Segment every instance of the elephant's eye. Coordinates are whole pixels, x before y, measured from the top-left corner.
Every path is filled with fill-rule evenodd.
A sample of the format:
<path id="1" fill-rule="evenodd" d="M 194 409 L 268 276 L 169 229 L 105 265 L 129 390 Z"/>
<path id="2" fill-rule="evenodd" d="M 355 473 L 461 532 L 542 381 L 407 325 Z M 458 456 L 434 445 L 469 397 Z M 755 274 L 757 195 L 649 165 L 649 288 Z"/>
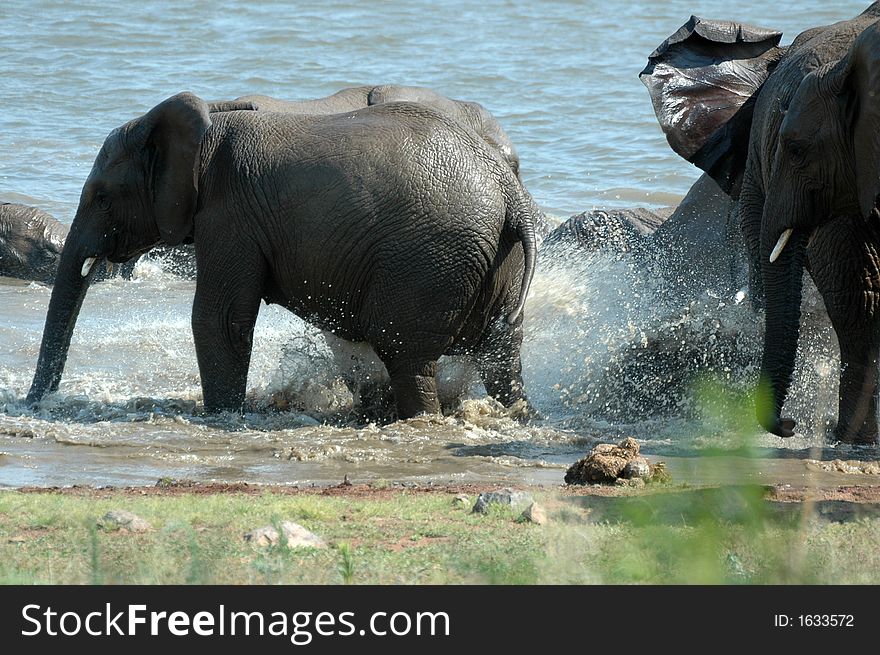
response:
<path id="1" fill-rule="evenodd" d="M 798 139 L 792 139 L 785 142 L 785 150 L 789 155 L 800 159 L 805 157 L 807 155 L 809 144 L 805 141 Z"/>
<path id="2" fill-rule="evenodd" d="M 108 210 L 110 207 L 110 197 L 104 191 L 100 191 L 95 194 L 94 200 L 95 204 L 99 209 L 104 210 Z"/>

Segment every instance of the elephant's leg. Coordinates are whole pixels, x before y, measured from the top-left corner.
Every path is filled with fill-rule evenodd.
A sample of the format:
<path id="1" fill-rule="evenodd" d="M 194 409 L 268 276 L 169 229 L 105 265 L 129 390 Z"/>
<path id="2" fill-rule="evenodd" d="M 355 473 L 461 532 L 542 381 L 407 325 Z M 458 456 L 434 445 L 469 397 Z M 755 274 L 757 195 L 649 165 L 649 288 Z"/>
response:
<path id="1" fill-rule="evenodd" d="M 880 318 L 880 280 L 880 239 L 873 228 L 857 217 L 852 219 L 838 219 L 817 230 L 813 237 L 808 253 L 811 273 L 821 294 L 838 339 L 841 355 L 838 424 L 834 434 L 838 439 L 848 442 L 873 443 L 877 440 L 878 430 L 877 420 L 878 362 Z"/>
<path id="2" fill-rule="evenodd" d="M 876 443 L 878 435 L 876 395 L 878 387 L 878 346 L 875 326 L 862 324 L 855 329 L 837 329 L 838 322 L 834 320 L 841 351 L 841 365 L 838 422 L 834 436 L 844 442 L 867 443 Z"/>
<path id="3" fill-rule="evenodd" d="M 398 418 L 403 419 L 410 418 L 422 413 L 439 414 L 440 410 L 436 381 L 437 361 L 420 358 L 411 358 L 400 354 L 388 355 L 380 355 L 387 368 L 395 396 Z"/>
<path id="4" fill-rule="evenodd" d="M 506 320 L 498 319 L 491 324 L 474 352 L 474 358 L 486 390 L 494 398 L 508 408 L 520 400 L 525 400 L 529 409 L 529 415 L 533 413 L 524 392 L 520 352 L 523 336 L 521 319 L 514 325 L 508 324 Z"/>
<path id="5" fill-rule="evenodd" d="M 204 266 L 200 258 L 198 266 L 197 283 L 192 316 L 192 327 L 203 392 L 205 409 L 209 411 L 242 411 L 243 407 L 255 325 L 262 297 L 263 283 L 262 259 L 256 270 L 242 270 L 240 261 L 252 261 L 240 254 L 224 260 L 215 254 Z"/>

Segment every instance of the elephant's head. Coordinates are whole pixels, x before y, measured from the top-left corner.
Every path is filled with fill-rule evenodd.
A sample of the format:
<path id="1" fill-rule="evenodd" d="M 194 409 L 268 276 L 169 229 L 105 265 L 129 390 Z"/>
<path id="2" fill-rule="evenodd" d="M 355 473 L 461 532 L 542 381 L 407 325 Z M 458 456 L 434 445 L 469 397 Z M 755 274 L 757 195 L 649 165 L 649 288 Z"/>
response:
<path id="1" fill-rule="evenodd" d="M 201 142 L 211 123 L 206 104 L 191 93 L 181 93 L 166 100 L 144 115 L 111 132 L 100 151 L 82 190 L 79 205 L 63 250 L 47 315 L 36 372 L 27 400 L 34 403 L 58 388 L 75 323 L 98 260 L 122 262 L 147 251 L 161 242 L 171 245 L 179 244 L 191 235 L 197 200 Z"/>
<path id="2" fill-rule="evenodd" d="M 874 23 L 860 34 L 844 58 L 816 69 L 804 77 L 791 100 L 782 121 L 771 167 L 761 226 L 761 261 L 767 304 L 767 332 L 762 371 L 771 395 L 758 417 L 766 429 L 781 436 L 790 436 L 792 423 L 778 418 L 791 381 L 798 331 L 801 279 L 806 247 L 814 231 L 834 217 L 861 216 L 865 220 L 878 220 L 876 207 L 880 184 L 880 59 L 880 24 Z"/>

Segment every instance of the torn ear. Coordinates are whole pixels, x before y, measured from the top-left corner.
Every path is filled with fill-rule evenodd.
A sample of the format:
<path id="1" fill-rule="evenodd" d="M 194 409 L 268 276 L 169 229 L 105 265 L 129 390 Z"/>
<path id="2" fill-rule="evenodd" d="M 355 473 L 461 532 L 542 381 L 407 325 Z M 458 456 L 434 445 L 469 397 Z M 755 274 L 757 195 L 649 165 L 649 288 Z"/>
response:
<path id="1" fill-rule="evenodd" d="M 727 194 L 738 189 L 747 156 L 754 101 L 758 91 L 784 53 L 778 45 L 783 33 L 729 21 L 711 21 L 692 16 L 690 20 L 658 47 L 649 57 L 647 66 L 640 74 L 640 79 L 648 88 L 657 118 L 673 150 L 708 173 Z"/>
<path id="2" fill-rule="evenodd" d="M 207 104 L 195 95 L 185 92 L 174 96 L 162 102 L 145 115 L 144 119 L 147 131 L 146 148 L 149 160 L 149 175 L 156 223 L 163 242 L 169 245 L 177 245 L 190 235 L 193 229 L 193 219 L 198 198 L 199 163 L 202 139 L 211 124 Z"/>

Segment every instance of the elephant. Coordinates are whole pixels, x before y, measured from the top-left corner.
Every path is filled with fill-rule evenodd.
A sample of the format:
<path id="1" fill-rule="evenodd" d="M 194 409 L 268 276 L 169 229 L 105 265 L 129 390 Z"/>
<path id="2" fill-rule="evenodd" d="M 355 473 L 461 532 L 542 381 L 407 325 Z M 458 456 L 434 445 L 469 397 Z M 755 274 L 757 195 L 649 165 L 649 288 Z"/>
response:
<path id="1" fill-rule="evenodd" d="M 663 208 L 654 210 L 639 207 L 623 209 L 603 210 L 591 210 L 572 216 L 557 227 L 543 240 L 542 249 L 572 248 L 580 250 L 593 251 L 601 249 L 610 249 L 619 253 L 639 251 L 645 238 L 654 233 L 672 213 L 673 208 Z"/>
<path id="2" fill-rule="evenodd" d="M 856 18 L 804 31 L 786 49 L 778 46 L 782 33 L 726 21 L 707 21 L 694 17 L 652 53 L 641 77 L 649 89 L 658 119 L 673 150 L 711 175 L 736 202 L 738 218 L 749 254 L 751 295 L 765 306 L 765 333 L 756 417 L 766 430 L 783 438 L 794 435 L 795 420 L 781 416 L 792 378 L 799 331 L 803 270 L 808 270 L 821 295 L 838 340 L 841 356 L 838 420 L 833 437 L 842 442 L 877 443 L 878 291 L 880 287 L 880 229 L 876 197 L 880 188 L 880 145 L 876 141 L 878 108 L 873 98 L 880 64 L 880 3 L 875 2 Z"/>
<path id="3" fill-rule="evenodd" d="M 341 113 L 389 102 L 414 102 L 428 105 L 446 114 L 472 129 L 501 154 L 516 176 L 520 178 L 520 161 L 515 146 L 495 118 L 480 103 L 450 99 L 430 89 L 412 86 L 390 85 L 366 85 L 343 89 L 327 97 L 300 101 L 282 100 L 263 95 L 246 95 L 232 100 L 210 102 L 209 109 L 212 113 L 240 109 L 301 114 L 320 114 Z"/>
<path id="4" fill-rule="evenodd" d="M 748 274 L 745 249 L 733 212 L 734 202 L 705 172 L 693 185 L 677 207 L 594 210 L 572 216 L 546 238 L 539 252 L 539 267 L 544 277 L 555 268 L 561 277 L 563 290 L 568 280 L 590 288 L 583 301 L 592 304 L 591 314 L 598 315 L 602 332 L 598 346 L 586 345 L 581 358 L 592 369 L 588 376 L 572 378 L 565 386 L 567 394 L 577 398 L 591 416 L 610 422 L 679 417 L 694 411 L 694 379 L 702 374 L 729 375 L 731 371 L 745 371 L 752 363 L 756 346 L 751 309 L 744 303 Z"/>
<path id="5" fill-rule="evenodd" d="M 49 284 L 54 284 L 62 250 L 70 229 L 50 214 L 36 207 L 14 203 L 1 203 L 0 208 L 0 276 L 10 277 Z M 165 271 L 187 279 L 195 279 L 195 260 L 194 249 L 189 245 L 180 245 L 173 248 L 160 246 L 152 250 L 147 257 L 160 263 Z M 117 266 L 105 263 L 97 268 L 94 280 L 98 281 L 119 277 L 131 279 L 138 258 Z"/>
<path id="6" fill-rule="evenodd" d="M 561 249 L 574 249 L 578 252 L 600 250 L 628 254 L 644 273 L 662 282 L 667 298 L 677 304 L 687 304 L 699 293 L 710 292 L 718 296 L 734 295 L 745 286 L 747 265 L 744 246 L 733 214 L 734 202 L 705 172 L 692 186 L 678 206 L 654 209 L 638 208 L 587 211 L 571 217 L 547 236 L 542 245 L 542 257 Z"/>
<path id="7" fill-rule="evenodd" d="M 67 233 L 67 228 L 48 213 L 35 207 L 14 203 L 2 203 L 0 207 L 0 275 L 48 283 L 54 282 L 58 263 Z"/>
<path id="8" fill-rule="evenodd" d="M 240 110 L 209 113 L 208 103 L 187 91 L 168 98 L 143 115 L 110 132 L 85 183 L 51 296 L 35 374 L 26 400 L 33 404 L 58 387 L 77 317 L 97 260 L 125 261 L 161 243 L 172 246 L 188 240 L 195 244 L 197 268 L 192 327 L 206 412 L 243 410 L 254 328 L 261 301 L 278 304 L 342 338 L 370 345 L 388 369 L 399 419 L 438 411 L 435 372 L 440 355 L 466 353 L 475 361 L 488 392 L 507 406 L 526 401 L 521 374 L 522 310 L 536 266 L 533 207 L 508 164 L 474 132 L 429 105 L 391 102 L 341 114 L 309 115 Z"/>

